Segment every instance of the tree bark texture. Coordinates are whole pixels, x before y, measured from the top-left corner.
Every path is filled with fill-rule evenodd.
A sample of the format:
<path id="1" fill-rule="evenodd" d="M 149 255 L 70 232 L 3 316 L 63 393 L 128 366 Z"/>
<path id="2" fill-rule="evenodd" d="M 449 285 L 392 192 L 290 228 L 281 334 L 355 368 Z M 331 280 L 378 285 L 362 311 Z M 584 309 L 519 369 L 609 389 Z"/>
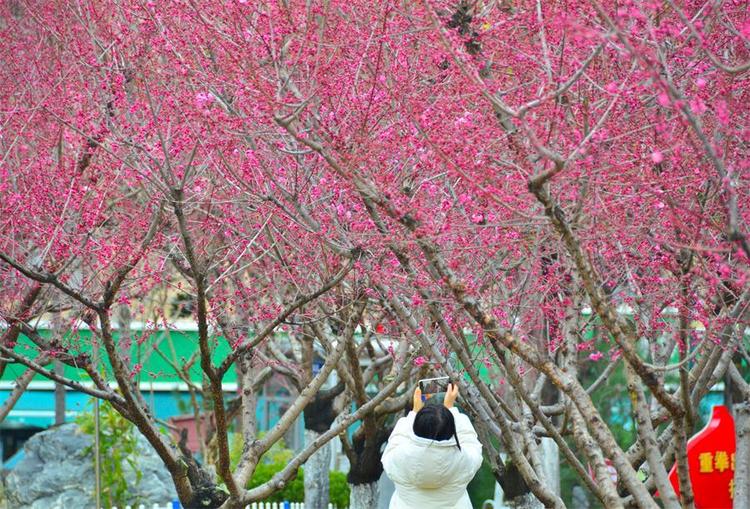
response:
<path id="1" fill-rule="evenodd" d="M 736 443 L 734 483 L 734 492 L 733 507 L 737 509 L 750 507 L 750 402 L 744 402 L 739 404 L 734 404 Z"/>
<path id="2" fill-rule="evenodd" d="M 514 509 L 541 509 L 545 506 L 531 493 L 527 493 L 513 498 L 505 502 L 508 507 Z"/>
<path id="3" fill-rule="evenodd" d="M 559 448 L 553 439 L 545 437 L 541 439 L 541 447 L 543 467 L 548 486 L 556 495 L 560 496 L 560 459 Z"/>
<path id="4" fill-rule="evenodd" d="M 377 509 L 379 498 L 379 490 L 378 481 L 360 484 L 349 484 L 350 492 L 350 499 L 349 509 Z"/>
<path id="5" fill-rule="evenodd" d="M 312 455 L 306 462 L 304 466 L 304 477 L 305 507 L 312 509 L 324 509 L 328 507 L 329 499 L 329 470 L 331 459 L 331 452 L 330 445 L 326 444 Z M 308 444 L 317 439 L 322 433 L 309 429 L 305 429 L 305 443 Z"/>
<path id="6" fill-rule="evenodd" d="M 350 488 L 350 509 L 376 509 L 378 501 L 378 483 L 383 473 L 382 456 L 382 449 L 392 430 L 392 427 L 377 426 L 373 436 L 367 437 L 365 433 L 355 433 L 352 442 L 352 449 L 349 455 L 350 467 L 347 478 Z"/>

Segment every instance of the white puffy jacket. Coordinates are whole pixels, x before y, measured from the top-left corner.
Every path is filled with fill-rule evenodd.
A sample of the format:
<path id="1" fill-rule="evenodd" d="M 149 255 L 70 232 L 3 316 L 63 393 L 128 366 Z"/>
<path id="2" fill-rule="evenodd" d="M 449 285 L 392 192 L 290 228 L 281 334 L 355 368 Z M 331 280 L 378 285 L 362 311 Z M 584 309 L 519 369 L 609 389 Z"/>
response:
<path id="1" fill-rule="evenodd" d="M 412 411 L 406 416 L 398 420 L 385 448 L 382 459 L 385 472 L 395 485 L 395 491 L 388 509 L 473 509 L 466 488 L 482 464 L 482 446 L 468 417 L 451 408 L 461 449 L 459 450 L 453 437 L 447 440 L 439 441 L 417 437 L 412 430 L 416 413 Z"/>

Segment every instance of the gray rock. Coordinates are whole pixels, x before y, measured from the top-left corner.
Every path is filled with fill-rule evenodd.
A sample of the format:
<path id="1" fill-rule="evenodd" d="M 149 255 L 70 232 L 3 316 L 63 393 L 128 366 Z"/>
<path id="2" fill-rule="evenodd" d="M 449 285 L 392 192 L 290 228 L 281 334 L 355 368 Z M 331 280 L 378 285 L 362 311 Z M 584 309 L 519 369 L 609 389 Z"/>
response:
<path id="1" fill-rule="evenodd" d="M 17 509 L 84 508 L 94 507 L 93 498 L 94 482 L 93 459 L 87 449 L 93 444 L 93 437 L 80 432 L 77 425 L 70 423 L 38 433 L 28 440 L 24 447 L 24 457 L 6 477 L 4 481 L 5 496 L 9 506 Z M 168 472 L 153 449 L 143 436 L 138 434 L 138 456 L 136 468 L 143 474 L 140 482 L 136 483 L 136 470 L 127 464 L 123 465 L 124 475 L 134 499 L 147 506 L 155 503 L 163 504 L 176 498 L 175 488 Z"/>

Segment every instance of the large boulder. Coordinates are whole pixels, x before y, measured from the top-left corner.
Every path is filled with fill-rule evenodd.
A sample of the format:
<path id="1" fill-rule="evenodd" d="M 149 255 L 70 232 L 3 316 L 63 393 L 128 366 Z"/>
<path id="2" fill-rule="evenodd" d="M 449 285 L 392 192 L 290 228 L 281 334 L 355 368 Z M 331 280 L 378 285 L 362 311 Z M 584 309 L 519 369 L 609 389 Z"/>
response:
<path id="1" fill-rule="evenodd" d="M 91 508 L 95 506 L 93 495 L 94 481 L 93 459 L 89 448 L 93 442 L 93 437 L 82 433 L 76 424 L 71 423 L 48 429 L 31 437 L 24 446 L 24 457 L 8 474 L 4 480 L 5 495 L 9 507 L 20 509 Z M 135 468 L 143 475 L 137 483 L 137 472 L 127 462 L 123 467 L 130 492 L 137 503 L 149 506 L 155 503 L 163 504 L 176 498 L 174 486 L 170 476 L 153 449 L 143 436 L 138 434 L 138 455 Z M 105 456 L 108 451 L 101 451 Z"/>

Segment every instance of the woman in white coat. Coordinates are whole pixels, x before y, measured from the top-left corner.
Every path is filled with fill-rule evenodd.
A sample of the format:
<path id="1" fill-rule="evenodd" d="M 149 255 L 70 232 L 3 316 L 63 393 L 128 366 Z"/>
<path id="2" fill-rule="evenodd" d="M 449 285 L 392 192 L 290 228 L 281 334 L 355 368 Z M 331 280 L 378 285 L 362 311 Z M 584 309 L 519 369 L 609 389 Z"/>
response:
<path id="1" fill-rule="evenodd" d="M 385 472 L 395 485 L 395 491 L 388 509 L 471 509 L 472 507 L 466 488 L 482 464 L 482 447 L 468 417 L 458 412 L 454 405 L 459 392 L 455 384 L 450 384 L 446 393 L 443 405 L 424 405 L 420 388 L 415 389 L 413 410 L 398 421 L 389 439 L 382 457 L 382 461 Z"/>

